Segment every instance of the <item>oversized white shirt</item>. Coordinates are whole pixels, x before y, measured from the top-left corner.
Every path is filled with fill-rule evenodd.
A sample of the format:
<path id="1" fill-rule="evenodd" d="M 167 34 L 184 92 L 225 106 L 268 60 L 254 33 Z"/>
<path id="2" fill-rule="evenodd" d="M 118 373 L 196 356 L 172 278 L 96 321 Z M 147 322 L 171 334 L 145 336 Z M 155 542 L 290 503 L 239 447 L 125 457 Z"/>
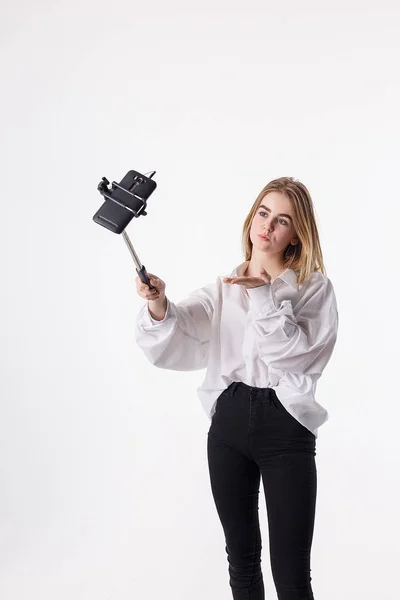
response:
<path id="1" fill-rule="evenodd" d="M 163 321 L 154 320 L 149 313 L 147 301 L 138 313 L 135 326 L 135 340 L 149 361 L 159 368 L 181 371 L 207 369 L 205 378 L 197 393 L 207 415 L 212 420 L 218 396 L 234 381 L 241 381 L 250 386 L 273 389 L 288 412 L 317 437 L 319 428 L 328 418 L 328 411 L 315 400 L 316 384 L 331 356 L 337 339 L 338 315 L 336 299 L 332 283 L 328 277 L 319 272 L 314 272 L 305 284 L 297 285 L 295 271 L 287 269 L 269 284 L 247 289 L 238 284 L 223 283 L 224 276 L 218 276 L 215 282 L 191 292 L 187 298 L 175 304 L 167 296 L 167 309 Z M 245 261 L 231 272 L 230 277 L 243 275 L 249 263 Z"/>

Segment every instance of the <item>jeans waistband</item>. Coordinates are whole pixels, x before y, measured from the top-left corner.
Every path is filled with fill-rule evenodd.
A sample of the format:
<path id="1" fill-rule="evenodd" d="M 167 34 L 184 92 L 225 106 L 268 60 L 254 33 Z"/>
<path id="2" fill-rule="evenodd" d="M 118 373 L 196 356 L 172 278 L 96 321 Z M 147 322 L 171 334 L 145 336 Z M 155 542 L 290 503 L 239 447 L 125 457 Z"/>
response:
<path id="1" fill-rule="evenodd" d="M 228 387 L 229 394 L 232 395 L 237 388 L 249 394 L 270 396 L 270 395 L 275 393 L 273 389 L 268 387 L 262 388 L 254 386 L 250 386 L 243 382 L 233 381 Z"/>

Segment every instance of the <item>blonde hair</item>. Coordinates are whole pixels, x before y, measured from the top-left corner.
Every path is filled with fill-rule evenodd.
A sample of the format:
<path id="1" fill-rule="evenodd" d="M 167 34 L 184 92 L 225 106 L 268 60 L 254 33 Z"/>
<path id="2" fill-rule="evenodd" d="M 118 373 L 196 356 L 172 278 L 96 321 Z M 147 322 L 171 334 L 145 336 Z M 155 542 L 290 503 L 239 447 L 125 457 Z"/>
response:
<path id="1" fill-rule="evenodd" d="M 271 191 L 283 193 L 291 203 L 294 229 L 299 240 L 297 245 L 288 244 L 284 254 L 284 267 L 293 269 L 296 273 L 298 285 L 308 280 L 312 273 L 317 271 L 326 275 L 313 204 L 310 194 L 305 185 L 292 177 L 282 177 L 271 181 L 262 189 L 252 206 L 244 222 L 242 236 L 242 245 L 246 262 L 251 259 L 253 245 L 250 238 L 250 231 L 252 222 L 261 201 Z"/>

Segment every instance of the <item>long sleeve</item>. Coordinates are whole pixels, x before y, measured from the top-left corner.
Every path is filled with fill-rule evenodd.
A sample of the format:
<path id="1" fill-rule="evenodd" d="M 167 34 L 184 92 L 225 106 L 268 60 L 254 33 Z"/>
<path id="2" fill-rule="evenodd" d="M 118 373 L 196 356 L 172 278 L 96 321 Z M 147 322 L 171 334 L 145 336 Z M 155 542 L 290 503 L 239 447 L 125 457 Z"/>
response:
<path id="1" fill-rule="evenodd" d="M 293 309 L 291 300 L 283 300 L 278 303 L 273 286 L 269 284 L 247 290 L 251 301 L 252 325 L 260 359 L 267 364 L 273 384 L 277 385 L 282 378 L 282 384 L 296 389 L 298 394 L 306 393 L 313 387 L 331 357 L 337 339 L 338 321 L 338 314 L 335 294 L 331 281 L 322 274 L 315 275 L 309 289 L 295 315 Z"/>
<path id="2" fill-rule="evenodd" d="M 328 278 L 322 274 L 314 274 L 300 305 L 296 305 L 296 316 L 290 299 L 278 301 L 272 284 L 247 290 L 253 307 L 251 309 L 252 318 L 251 323 L 260 359 L 267 365 L 270 387 L 276 388 L 276 394 L 290 414 L 317 436 L 318 429 L 328 418 L 328 411 L 315 400 L 317 382 L 331 357 L 337 339 L 338 323 L 338 313 L 335 295 L 332 284 Z"/>
<path id="3" fill-rule="evenodd" d="M 211 334 L 211 322 L 213 314 L 213 299 L 215 292 L 215 284 L 210 284 L 190 293 L 187 298 L 176 304 L 167 298 L 167 310 L 164 319 L 160 321 L 152 319 L 148 309 L 148 302 L 142 307 L 136 319 L 135 332 L 136 342 L 151 363 L 160 368 L 179 371 L 189 371 L 203 369 L 207 367 Z"/>

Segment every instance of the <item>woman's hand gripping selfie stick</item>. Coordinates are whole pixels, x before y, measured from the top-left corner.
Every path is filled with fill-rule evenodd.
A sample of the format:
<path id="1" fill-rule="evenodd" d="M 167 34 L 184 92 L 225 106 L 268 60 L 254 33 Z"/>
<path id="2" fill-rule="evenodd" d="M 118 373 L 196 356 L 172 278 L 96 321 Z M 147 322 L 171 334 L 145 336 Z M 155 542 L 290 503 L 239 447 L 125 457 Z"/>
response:
<path id="1" fill-rule="evenodd" d="M 142 282 L 149 286 L 150 289 L 154 289 L 150 282 L 145 266 L 140 261 L 137 254 L 134 249 L 125 228 L 133 218 L 146 215 L 147 200 L 156 188 L 157 184 L 152 178 L 156 172 L 154 171 L 147 177 L 134 170 L 130 170 L 125 176 L 118 185 L 114 180 L 111 189 L 108 188 L 109 182 L 104 176 L 96 189 L 105 197 L 105 201 L 93 217 L 94 221 L 113 232 L 122 235 L 127 245 L 135 264 L 137 273 Z"/>

